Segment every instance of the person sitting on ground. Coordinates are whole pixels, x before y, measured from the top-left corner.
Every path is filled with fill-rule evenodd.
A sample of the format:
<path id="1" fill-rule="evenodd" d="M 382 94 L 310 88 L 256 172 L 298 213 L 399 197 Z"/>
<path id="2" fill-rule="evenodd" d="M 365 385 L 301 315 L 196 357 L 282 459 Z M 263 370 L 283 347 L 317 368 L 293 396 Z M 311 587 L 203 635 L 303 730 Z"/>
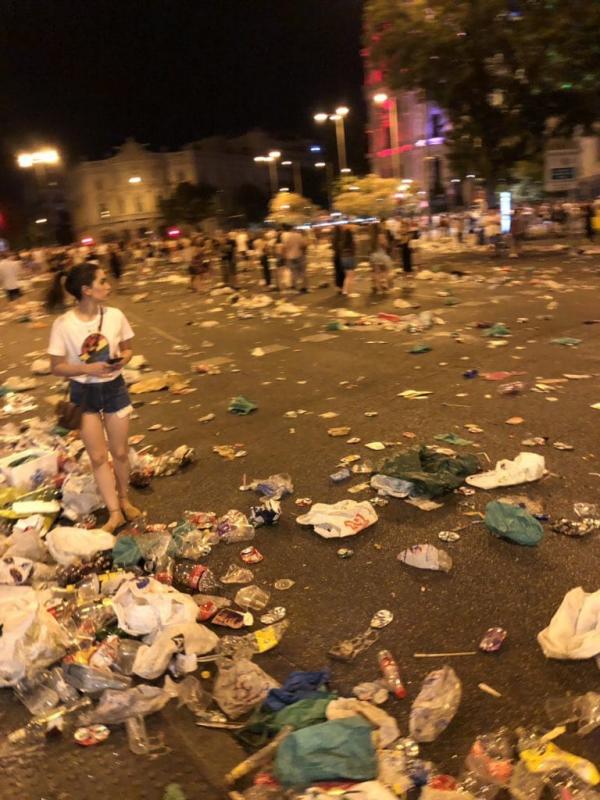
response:
<path id="1" fill-rule="evenodd" d="M 52 327 L 48 349 L 51 360 L 52 374 L 69 379 L 70 401 L 81 409 L 81 437 L 89 457 L 96 482 L 109 514 L 103 529 L 112 533 L 127 521 L 138 518 L 143 513 L 128 500 L 129 473 L 128 430 L 132 404 L 120 369 L 131 360 L 133 332 L 125 316 L 119 309 L 102 305 L 110 293 L 110 284 L 104 270 L 91 261 L 71 268 L 65 279 L 65 288 L 77 301 L 74 307 L 55 320 Z M 112 468 L 108 459 L 108 449 L 112 457 Z"/>

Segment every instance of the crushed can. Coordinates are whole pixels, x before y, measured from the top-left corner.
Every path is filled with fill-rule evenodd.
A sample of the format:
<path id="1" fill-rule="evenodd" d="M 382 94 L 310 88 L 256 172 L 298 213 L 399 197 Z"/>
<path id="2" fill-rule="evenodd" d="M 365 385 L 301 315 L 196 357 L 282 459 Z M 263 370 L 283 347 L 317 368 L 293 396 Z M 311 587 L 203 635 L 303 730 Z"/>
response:
<path id="1" fill-rule="evenodd" d="M 497 652 L 501 647 L 507 636 L 507 632 L 505 629 L 498 627 L 492 627 L 487 630 L 482 639 L 479 645 L 480 649 L 485 652 Z"/>

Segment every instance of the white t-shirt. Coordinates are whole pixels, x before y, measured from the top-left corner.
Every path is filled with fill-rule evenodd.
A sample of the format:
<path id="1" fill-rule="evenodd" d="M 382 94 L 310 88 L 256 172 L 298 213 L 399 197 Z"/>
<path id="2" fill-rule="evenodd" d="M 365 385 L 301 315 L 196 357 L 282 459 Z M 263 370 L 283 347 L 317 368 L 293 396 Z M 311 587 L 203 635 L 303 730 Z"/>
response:
<path id="1" fill-rule="evenodd" d="M 7 291 L 14 290 L 19 288 L 19 280 L 21 268 L 21 263 L 19 260 L 11 258 L 8 258 L 0 260 L 0 280 L 3 289 Z"/>
<path id="2" fill-rule="evenodd" d="M 51 331 L 47 354 L 55 356 L 66 356 L 67 364 L 86 364 L 98 362 L 106 362 L 110 358 L 118 357 L 120 353 L 119 347 L 121 342 L 131 339 L 134 335 L 132 328 L 121 310 L 111 307 L 105 307 L 103 316 L 101 332 L 98 333 L 100 322 L 100 311 L 94 320 L 82 321 L 72 308 L 54 321 Z M 107 377 L 84 375 L 73 376 L 72 379 L 81 383 L 109 382 L 120 375 L 120 370 L 116 370 Z"/>

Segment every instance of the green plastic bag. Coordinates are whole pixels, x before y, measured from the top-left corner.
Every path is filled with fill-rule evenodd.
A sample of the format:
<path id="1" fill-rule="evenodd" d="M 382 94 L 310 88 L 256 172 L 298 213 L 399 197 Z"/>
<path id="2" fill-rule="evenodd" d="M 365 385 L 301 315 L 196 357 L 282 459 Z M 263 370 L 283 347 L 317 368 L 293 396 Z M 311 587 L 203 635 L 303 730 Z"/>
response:
<path id="1" fill-rule="evenodd" d="M 464 478 L 479 471 L 480 467 L 477 457 L 473 455 L 466 455 L 450 457 L 435 453 L 423 447 L 413 448 L 384 459 L 377 465 L 376 473 L 398 478 L 415 484 L 419 494 L 431 498 L 440 496 L 457 488 L 464 482 Z"/>
<path id="2" fill-rule="evenodd" d="M 286 788 L 293 787 L 303 788 L 316 781 L 343 779 L 359 781 L 373 779 L 377 773 L 377 762 L 372 737 L 374 729 L 363 717 L 354 716 L 345 719 L 330 721 L 292 732 L 280 745 L 276 755 L 274 773 L 278 781 Z"/>
<path id="3" fill-rule="evenodd" d="M 495 535 L 525 546 L 536 546 L 544 535 L 543 527 L 537 519 L 518 506 L 511 505 L 497 501 L 492 501 L 486 505 L 485 526 Z"/>
<path id="4" fill-rule="evenodd" d="M 551 343 L 565 346 L 572 347 L 576 346 L 582 343 L 581 339 L 569 337 L 562 337 L 551 340 Z"/>
<path id="5" fill-rule="evenodd" d="M 427 344 L 424 343 L 420 344 L 416 344 L 412 346 L 408 353 L 415 354 L 420 354 L 429 352 L 433 349 Z"/>
<path id="6" fill-rule="evenodd" d="M 460 446 L 474 445 L 475 444 L 472 440 L 467 440 L 461 437 L 454 433 L 450 432 L 451 433 L 439 434 L 435 436 L 434 435 L 434 439 L 440 441 L 453 445 Z"/>
<path id="7" fill-rule="evenodd" d="M 484 336 L 490 338 L 501 338 L 509 336 L 511 334 L 510 330 L 507 326 L 502 323 L 496 323 L 484 332 Z"/>
<path id="8" fill-rule="evenodd" d="M 131 536 L 124 536 L 116 542 L 112 552 L 113 563 L 119 566 L 127 567 L 134 566 L 139 563 L 142 558 L 142 553 L 135 538 Z"/>
<path id="9" fill-rule="evenodd" d="M 237 396 L 232 399 L 228 408 L 229 412 L 239 415 L 246 415 L 257 409 L 258 406 L 243 396 Z"/>
<path id="10" fill-rule="evenodd" d="M 337 693 L 331 693 L 324 691 L 319 693 L 320 697 L 302 699 L 277 711 L 271 711 L 262 707 L 255 710 L 245 726 L 235 734 L 242 743 L 254 749 L 261 747 L 284 727 L 289 725 L 298 730 L 326 721 L 326 709 L 330 702 L 338 697 Z"/>

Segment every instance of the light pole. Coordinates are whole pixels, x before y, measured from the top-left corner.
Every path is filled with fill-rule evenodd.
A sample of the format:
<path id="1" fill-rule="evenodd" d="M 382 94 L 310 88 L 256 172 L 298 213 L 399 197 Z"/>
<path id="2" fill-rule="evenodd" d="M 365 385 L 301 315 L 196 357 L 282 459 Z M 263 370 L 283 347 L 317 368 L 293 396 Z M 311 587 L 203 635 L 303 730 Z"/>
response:
<path id="1" fill-rule="evenodd" d="M 347 165 L 345 133 L 345 118 L 349 113 L 350 109 L 345 106 L 341 106 L 335 109 L 335 113 L 329 114 L 322 112 L 315 114 L 313 118 L 319 124 L 326 122 L 328 120 L 334 122 L 336 127 L 336 137 L 338 157 L 339 169 L 341 173 L 346 173 L 350 171 Z"/>
<path id="2" fill-rule="evenodd" d="M 15 158 L 20 169 L 32 169 L 35 177 L 37 192 L 37 201 L 44 212 L 46 209 L 48 194 L 47 166 L 57 166 L 61 163 L 61 158 L 59 152 L 53 148 L 46 147 L 46 148 L 31 152 L 21 152 Z"/>
<path id="3" fill-rule="evenodd" d="M 296 161 L 287 160 L 281 162 L 281 166 L 288 166 L 292 167 L 294 182 L 294 190 L 297 194 L 302 195 L 303 193 L 303 187 L 301 171 L 301 167 L 300 163 Z"/>
<path id="4" fill-rule="evenodd" d="M 373 101 L 376 105 L 383 106 L 387 101 L 388 117 L 390 132 L 390 141 L 392 153 L 392 167 L 393 177 L 397 178 L 401 177 L 399 145 L 398 117 L 396 96 L 389 97 L 386 93 L 380 92 L 373 96 Z"/>
<path id="5" fill-rule="evenodd" d="M 256 163 L 266 163 L 269 169 L 269 174 L 271 197 L 276 194 L 278 187 L 277 160 L 281 157 L 280 151 L 274 151 L 269 152 L 268 156 L 257 156 L 253 158 Z"/>
<path id="6" fill-rule="evenodd" d="M 332 193 L 333 173 L 332 165 L 328 162 L 317 162 L 313 165 L 318 169 L 324 169 L 326 176 L 326 186 L 328 201 L 328 203 L 330 214 L 333 209 Z"/>

